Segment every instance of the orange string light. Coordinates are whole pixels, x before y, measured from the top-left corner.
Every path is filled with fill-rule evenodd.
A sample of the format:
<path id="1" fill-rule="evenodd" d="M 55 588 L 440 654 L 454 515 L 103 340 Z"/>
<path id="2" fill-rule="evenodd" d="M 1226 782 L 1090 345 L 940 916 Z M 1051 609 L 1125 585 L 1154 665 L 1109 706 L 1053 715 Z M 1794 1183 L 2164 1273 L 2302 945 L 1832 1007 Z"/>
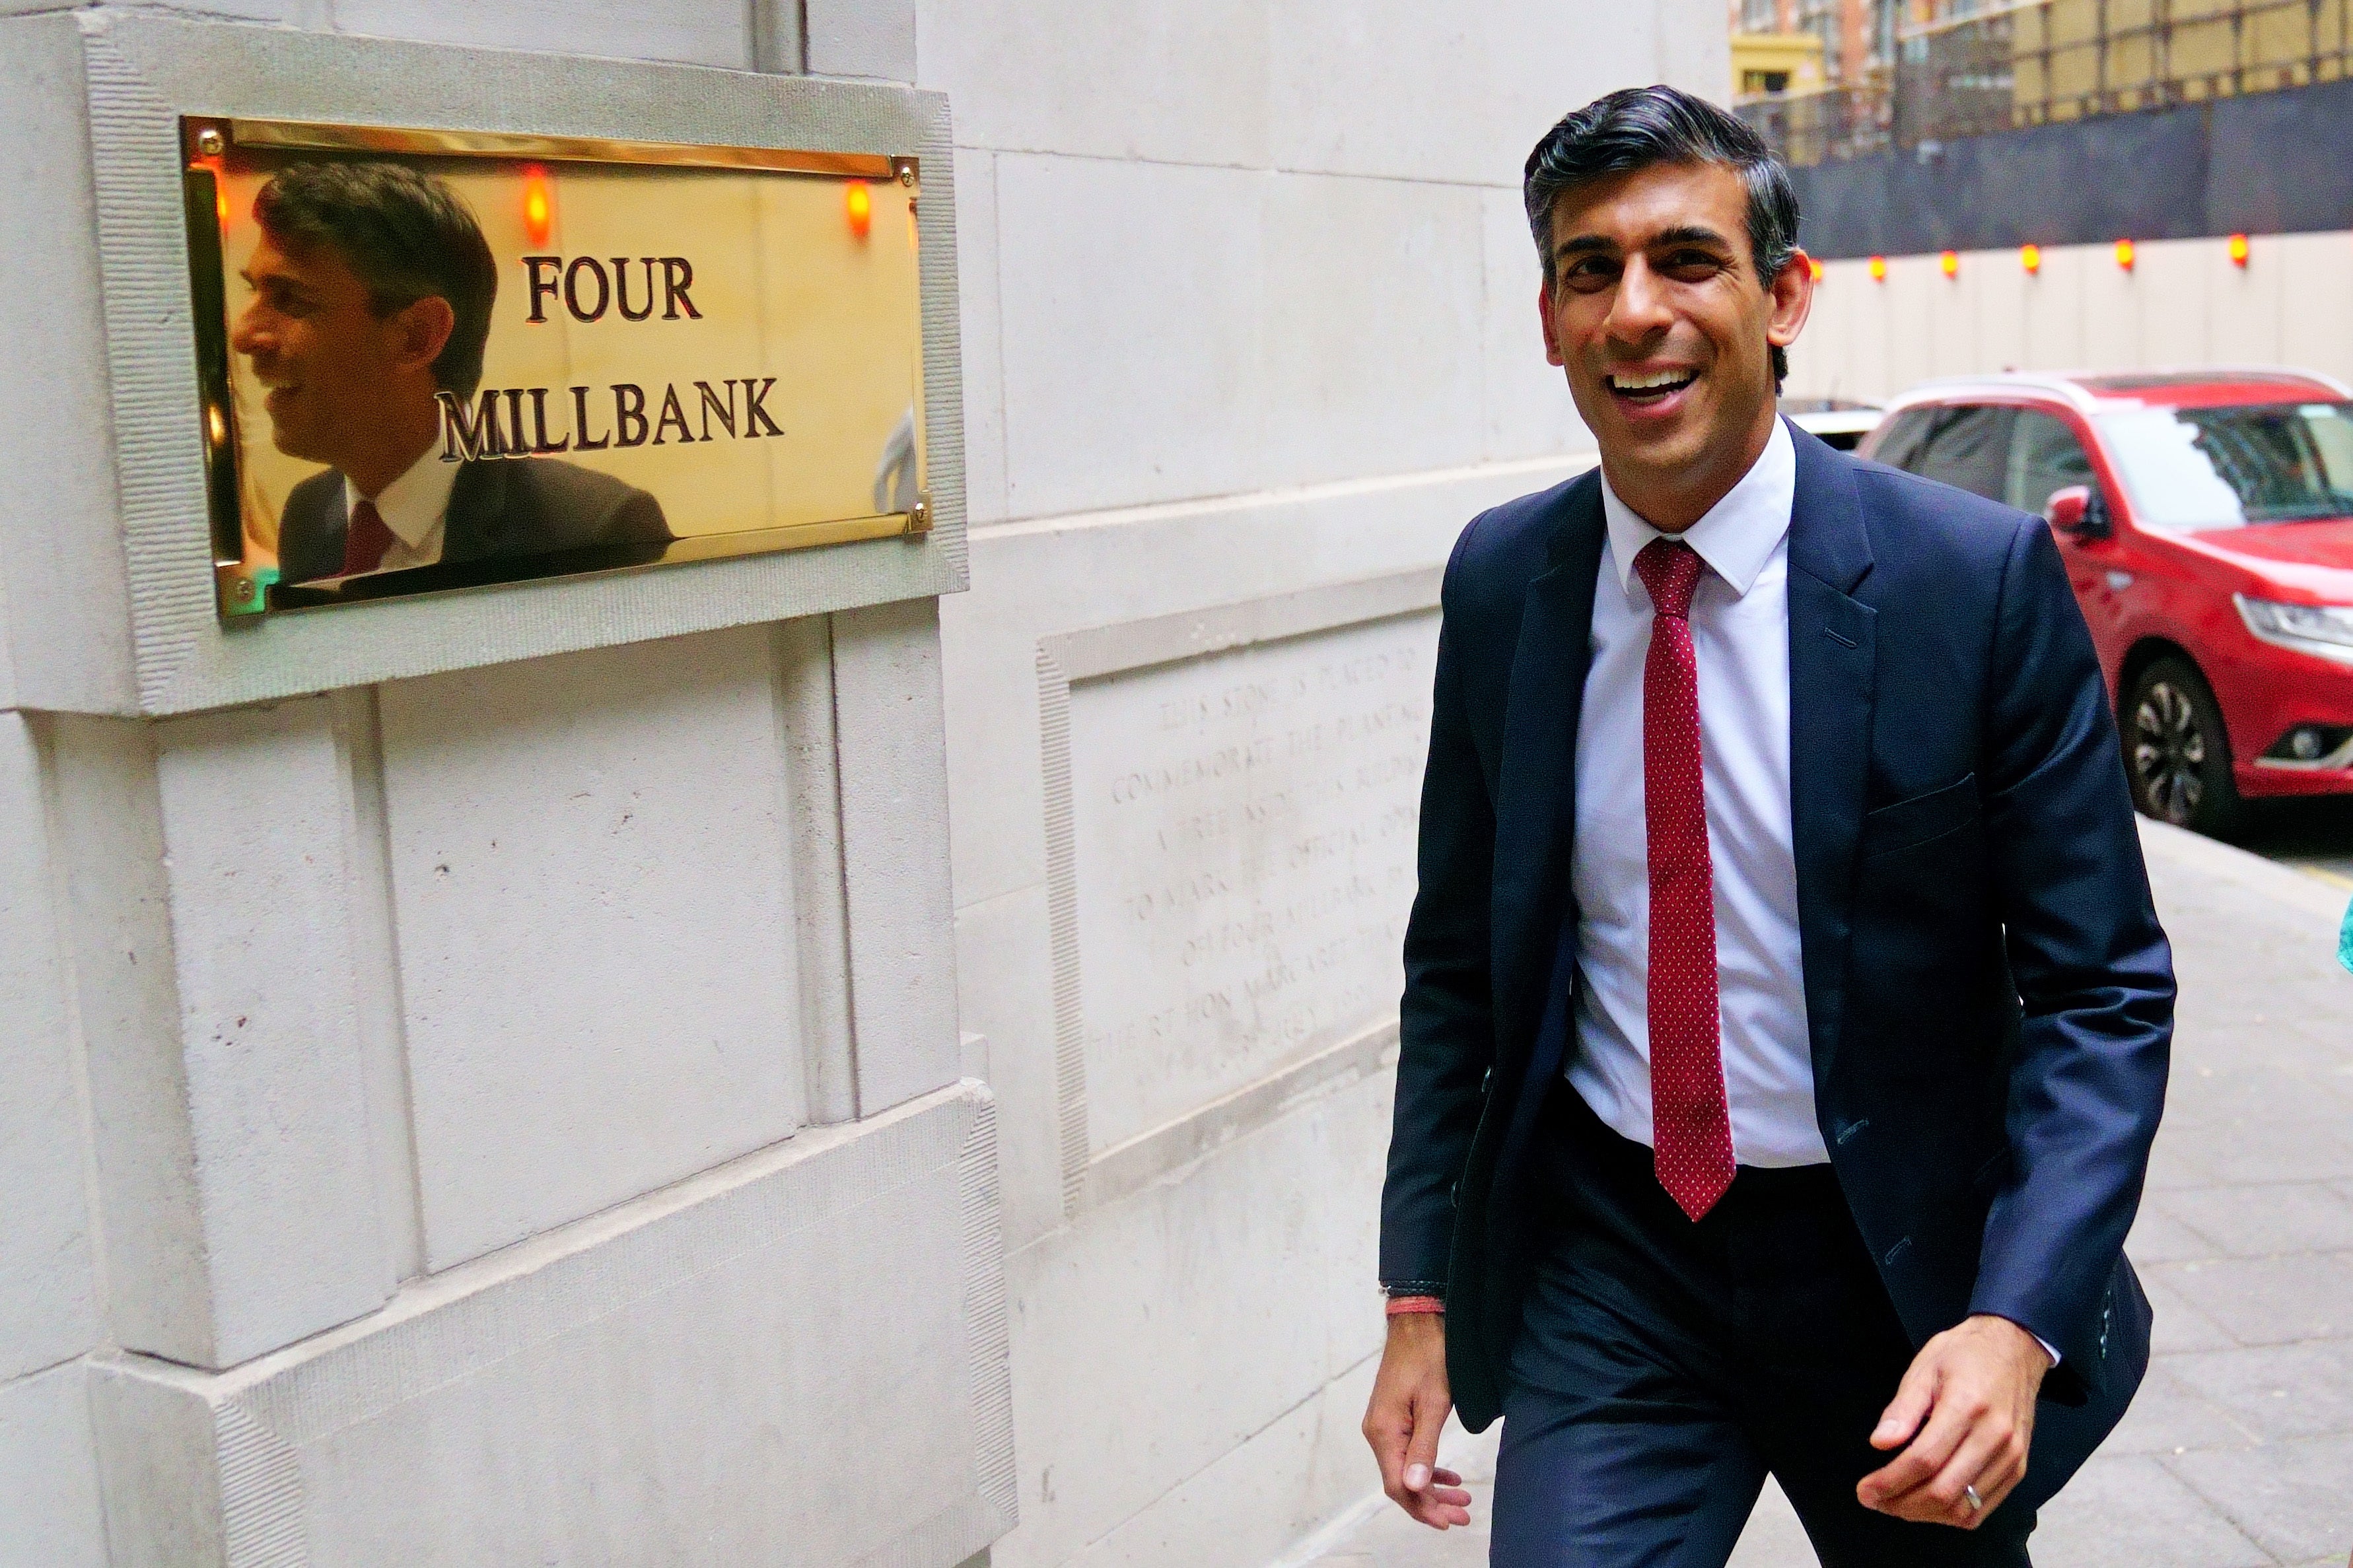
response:
<path id="1" fill-rule="evenodd" d="M 1948 279 L 1957 278 L 1959 268 L 1959 258 L 1957 253 L 1952 250 L 1947 250 L 1941 253 L 1939 259 L 1939 267 L 1942 273 Z"/>
<path id="2" fill-rule="evenodd" d="M 1884 256 L 1874 255 L 1869 258 L 1868 271 L 1870 278 L 1876 282 L 1883 282 L 1887 275 L 1887 265 Z"/>
<path id="3" fill-rule="evenodd" d="M 2248 237 L 2242 232 L 2228 237 L 2228 254 L 2232 264 L 2242 269 L 2249 265 L 2251 251 Z"/>
<path id="4" fill-rule="evenodd" d="M 548 179 L 544 170 L 533 166 L 524 170 L 523 219 L 526 237 L 534 247 L 544 247 L 552 231 L 552 199 Z"/>
<path id="5" fill-rule="evenodd" d="M 2128 272 L 2134 269 L 2136 259 L 2136 243 L 2128 238 L 2120 238 L 2115 242 L 2114 254 L 2116 261 L 2120 268 Z"/>
<path id="6" fill-rule="evenodd" d="M 2042 254 L 2039 245 L 2030 242 L 2021 247 L 2020 254 L 2021 263 L 2023 269 L 2028 275 L 2038 275 L 2042 263 Z"/>
<path id="7" fill-rule="evenodd" d="M 868 184 L 863 181 L 851 181 L 847 188 L 846 209 L 849 225 L 853 234 L 861 240 L 869 237 L 871 222 L 871 197 Z"/>

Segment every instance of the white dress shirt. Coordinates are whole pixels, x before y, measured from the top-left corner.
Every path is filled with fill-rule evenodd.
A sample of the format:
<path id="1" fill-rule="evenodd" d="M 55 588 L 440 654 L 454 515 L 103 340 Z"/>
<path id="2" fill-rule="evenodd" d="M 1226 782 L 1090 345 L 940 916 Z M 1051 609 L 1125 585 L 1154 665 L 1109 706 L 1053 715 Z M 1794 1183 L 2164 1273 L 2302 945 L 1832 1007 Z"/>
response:
<path id="1" fill-rule="evenodd" d="M 1705 816 L 1713 871 L 1723 1061 L 1735 1161 L 1750 1166 L 1788 1167 L 1828 1161 L 1816 1114 L 1802 970 L 1791 816 L 1788 543 L 1796 486 L 1796 454 L 1788 428 L 1778 420 L 1762 455 L 1735 487 L 1682 536 L 1705 563 L 1689 611 L 1697 669 Z M 1576 761 L 1577 814 L 1572 879 L 1579 913 L 1576 1044 L 1566 1075 L 1596 1113 L 1623 1137 L 1653 1142 L 1648 1034 L 1649 882 L 1644 776 L 1643 676 L 1654 610 L 1632 563 L 1639 550 L 1662 534 L 1620 500 L 1603 476 L 1603 504 L 1608 533 L 1596 590 Z"/>
<path id="2" fill-rule="evenodd" d="M 395 538 L 375 571 L 389 571 L 438 563 L 443 552 L 448 503 L 461 464 L 444 461 L 437 443 L 373 499 L 380 516 Z M 343 484 L 347 522 L 361 499 L 348 476 Z"/>

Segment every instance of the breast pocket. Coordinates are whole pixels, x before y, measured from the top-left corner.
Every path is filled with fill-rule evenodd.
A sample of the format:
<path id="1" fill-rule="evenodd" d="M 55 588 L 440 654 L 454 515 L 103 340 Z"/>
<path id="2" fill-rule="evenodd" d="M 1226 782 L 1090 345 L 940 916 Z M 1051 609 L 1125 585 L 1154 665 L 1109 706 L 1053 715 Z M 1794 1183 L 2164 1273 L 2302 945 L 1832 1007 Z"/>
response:
<path id="1" fill-rule="evenodd" d="M 1868 859 L 1916 847 L 1965 828 L 1977 821 L 1980 813 L 1973 771 L 1956 783 L 1871 810 L 1864 817 L 1861 844 L 1862 855 Z"/>

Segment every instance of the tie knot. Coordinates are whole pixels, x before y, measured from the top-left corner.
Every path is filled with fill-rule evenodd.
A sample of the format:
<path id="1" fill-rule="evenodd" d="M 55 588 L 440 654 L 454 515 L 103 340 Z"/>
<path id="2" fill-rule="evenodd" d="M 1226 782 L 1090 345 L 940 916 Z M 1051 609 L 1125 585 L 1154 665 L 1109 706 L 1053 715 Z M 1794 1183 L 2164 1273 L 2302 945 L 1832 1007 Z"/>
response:
<path id="1" fill-rule="evenodd" d="M 341 575 L 377 571 L 396 539 L 374 501 L 363 498 L 353 506 L 349 516 L 344 560 Z"/>
<path id="2" fill-rule="evenodd" d="M 1676 619 L 1687 619 L 1693 596 L 1704 563 L 1688 544 L 1677 540 L 1657 539 L 1645 545 L 1638 553 L 1633 566 L 1651 596 L 1656 614 Z"/>

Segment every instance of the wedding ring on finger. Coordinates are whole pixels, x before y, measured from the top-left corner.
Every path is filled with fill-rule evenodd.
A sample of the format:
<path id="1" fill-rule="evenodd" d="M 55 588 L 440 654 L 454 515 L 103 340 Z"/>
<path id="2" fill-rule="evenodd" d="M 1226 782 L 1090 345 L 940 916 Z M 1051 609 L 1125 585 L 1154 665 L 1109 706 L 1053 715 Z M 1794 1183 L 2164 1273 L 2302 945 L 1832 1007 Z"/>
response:
<path id="1" fill-rule="evenodd" d="M 1964 1486 L 1963 1495 L 1972 1513 L 1981 1511 L 1984 1506 L 1983 1500 L 1972 1484 Z"/>

